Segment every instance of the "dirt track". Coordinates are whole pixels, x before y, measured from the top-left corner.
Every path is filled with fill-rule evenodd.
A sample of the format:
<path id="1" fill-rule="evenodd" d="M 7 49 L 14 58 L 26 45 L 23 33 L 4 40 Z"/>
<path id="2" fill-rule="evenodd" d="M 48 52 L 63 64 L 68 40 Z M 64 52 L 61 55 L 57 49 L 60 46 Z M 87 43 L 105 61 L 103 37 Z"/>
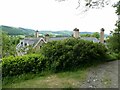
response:
<path id="1" fill-rule="evenodd" d="M 80 88 L 118 88 L 118 62 L 120 63 L 120 59 L 119 61 L 114 61 L 108 62 L 101 65 L 96 66 L 98 67 L 93 67 L 89 69 L 88 75 L 87 78 L 83 83 Z"/>

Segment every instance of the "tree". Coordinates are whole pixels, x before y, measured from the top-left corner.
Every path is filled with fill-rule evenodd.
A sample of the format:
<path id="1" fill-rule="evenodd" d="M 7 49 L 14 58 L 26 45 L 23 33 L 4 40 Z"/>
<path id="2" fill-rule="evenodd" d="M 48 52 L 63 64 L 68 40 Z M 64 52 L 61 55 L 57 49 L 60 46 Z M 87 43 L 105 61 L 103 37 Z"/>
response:
<path id="1" fill-rule="evenodd" d="M 3 57 L 7 55 L 9 53 L 7 53 L 10 47 L 9 48 L 10 44 L 9 41 L 10 41 L 8 36 L 7 33 L 3 32 L 2 33 L 2 37 L 1 35 L 2 41 L 2 55 Z"/>
<path id="2" fill-rule="evenodd" d="M 119 15 L 120 15 L 120 1 L 118 1 L 117 4 L 114 5 L 115 8 L 116 6 L 116 14 Z"/>
<path id="3" fill-rule="evenodd" d="M 90 8 L 97 8 L 95 9 L 99 8 L 104 7 L 110 3 L 110 0 L 78 0 L 78 5 L 76 9 L 77 9 L 81 7 L 81 3 L 84 2 L 85 2 L 84 7 L 85 7 L 84 12 L 88 11 Z M 57 0 L 56 1 L 61 2 L 64 1 L 68 1 L 66 0 Z"/>
<path id="4" fill-rule="evenodd" d="M 79 35 L 82 37 L 91 37 L 91 34 L 83 34 Z"/>
<path id="5" fill-rule="evenodd" d="M 97 32 L 96 32 L 92 34 L 92 37 L 96 37 L 98 40 L 100 38 L 100 34 Z"/>
<path id="6" fill-rule="evenodd" d="M 109 46 L 111 50 L 117 53 L 120 53 L 120 20 L 118 20 L 115 25 L 116 25 L 116 29 L 112 32 L 112 35 L 109 40 Z M 119 17 L 120 13 L 120 0 L 118 3 L 113 6 L 116 8 L 116 13 Z"/>
<path id="7" fill-rule="evenodd" d="M 84 37 L 94 37 L 98 39 L 100 38 L 100 36 L 98 32 L 96 32 L 92 34 L 82 34 L 79 36 Z"/>
<path id="8" fill-rule="evenodd" d="M 2 35 L 1 33 L 0 37 L 2 40 L 1 39 L 2 43 L 2 57 L 10 56 L 11 55 L 15 56 L 16 52 L 16 46 L 19 42 L 20 38 L 18 37 L 14 37 L 10 36 L 6 33 L 2 31 Z"/>

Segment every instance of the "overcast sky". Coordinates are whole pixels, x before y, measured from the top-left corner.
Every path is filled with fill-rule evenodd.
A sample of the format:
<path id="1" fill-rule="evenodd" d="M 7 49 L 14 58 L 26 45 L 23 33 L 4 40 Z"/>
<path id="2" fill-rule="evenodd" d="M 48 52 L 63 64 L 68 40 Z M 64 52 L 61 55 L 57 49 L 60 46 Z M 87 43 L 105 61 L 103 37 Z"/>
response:
<path id="1" fill-rule="evenodd" d="M 0 0 L 0 12 L 1 10 L 0 17 L 0 25 L 6 25 L 10 26 L 27 28 L 41 30 L 50 30 L 54 31 L 63 30 L 68 30 L 72 31 L 74 28 L 78 28 L 81 31 L 95 32 L 99 32 L 101 28 L 105 28 L 105 33 L 108 33 L 108 35 L 111 29 L 112 31 L 115 27 L 116 20 L 118 19 L 117 15 L 115 13 L 115 9 L 109 5 L 102 9 L 96 9 L 98 10 L 92 9 L 85 13 L 81 13 L 81 8 L 77 9 L 76 8 L 78 5 L 77 0 L 66 0 L 66 2 L 57 2 L 54 0 Z M 117 0 L 110 0 L 115 2 L 119 0 Z M 110 3 L 113 4 L 113 3 L 114 2 Z"/>

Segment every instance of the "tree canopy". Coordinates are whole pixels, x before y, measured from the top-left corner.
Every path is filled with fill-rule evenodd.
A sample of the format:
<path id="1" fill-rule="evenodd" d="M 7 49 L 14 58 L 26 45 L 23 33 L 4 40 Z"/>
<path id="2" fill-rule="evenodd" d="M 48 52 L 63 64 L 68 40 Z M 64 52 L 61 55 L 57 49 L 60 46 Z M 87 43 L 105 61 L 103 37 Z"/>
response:
<path id="1" fill-rule="evenodd" d="M 116 25 L 116 29 L 112 32 L 112 36 L 110 37 L 109 44 L 111 50 L 117 53 L 120 53 L 120 20 L 118 20 L 115 25 Z M 118 1 L 117 4 L 114 5 L 114 6 L 116 9 L 116 13 L 119 17 L 120 13 L 120 1 Z"/>
<path id="2" fill-rule="evenodd" d="M 2 32 L 2 35 L 1 33 L 0 37 L 2 40 L 1 39 L 2 43 L 2 57 L 10 56 L 11 55 L 15 56 L 16 52 L 16 45 L 19 43 L 20 37 L 12 37 L 7 34 L 8 33 Z"/>
<path id="3" fill-rule="evenodd" d="M 80 8 L 81 7 L 81 3 L 84 2 L 85 2 L 84 6 L 87 8 L 83 11 L 87 11 L 91 8 L 99 8 L 104 7 L 110 3 L 110 0 L 78 0 L 78 5 L 76 9 Z M 59 2 L 66 1 L 68 0 L 66 0 L 55 0 Z"/>
<path id="4" fill-rule="evenodd" d="M 120 1 L 118 1 L 117 4 L 116 4 L 113 6 L 117 9 L 116 10 L 117 15 L 120 15 Z"/>

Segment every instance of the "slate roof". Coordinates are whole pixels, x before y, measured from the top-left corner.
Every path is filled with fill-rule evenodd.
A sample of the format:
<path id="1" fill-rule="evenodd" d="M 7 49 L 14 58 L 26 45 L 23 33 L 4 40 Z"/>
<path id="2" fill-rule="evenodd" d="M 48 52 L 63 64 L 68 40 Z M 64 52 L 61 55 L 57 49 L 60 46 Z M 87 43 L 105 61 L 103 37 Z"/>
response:
<path id="1" fill-rule="evenodd" d="M 36 42 L 38 43 L 34 43 L 34 47 L 32 48 L 34 48 L 42 41 L 45 43 L 47 43 L 44 38 L 38 38 L 40 39 Z"/>
<path id="2" fill-rule="evenodd" d="M 97 38 L 93 37 L 81 37 L 80 39 L 91 41 L 98 43 L 99 43 L 99 40 Z"/>
<path id="3" fill-rule="evenodd" d="M 70 37 L 53 37 L 49 39 L 49 41 L 53 41 L 62 40 L 69 38 Z"/>
<path id="4" fill-rule="evenodd" d="M 30 45 L 32 45 L 38 42 L 40 38 L 26 38 L 22 40 L 21 41 L 21 42 L 28 43 Z"/>
<path id="5" fill-rule="evenodd" d="M 47 43 L 44 38 L 26 38 L 22 40 L 19 41 L 21 42 L 28 43 L 28 44 L 33 46 L 33 47 L 37 46 L 38 43 L 42 40 L 46 43 Z M 99 43 L 99 40 L 97 38 L 93 37 L 81 37 L 80 39 L 91 41 L 98 43 Z M 70 37 L 53 37 L 48 39 L 50 40 L 48 41 L 52 41 L 63 40 L 68 38 Z M 20 48 L 24 46 L 19 45 L 21 44 L 19 43 L 16 48 Z"/>

